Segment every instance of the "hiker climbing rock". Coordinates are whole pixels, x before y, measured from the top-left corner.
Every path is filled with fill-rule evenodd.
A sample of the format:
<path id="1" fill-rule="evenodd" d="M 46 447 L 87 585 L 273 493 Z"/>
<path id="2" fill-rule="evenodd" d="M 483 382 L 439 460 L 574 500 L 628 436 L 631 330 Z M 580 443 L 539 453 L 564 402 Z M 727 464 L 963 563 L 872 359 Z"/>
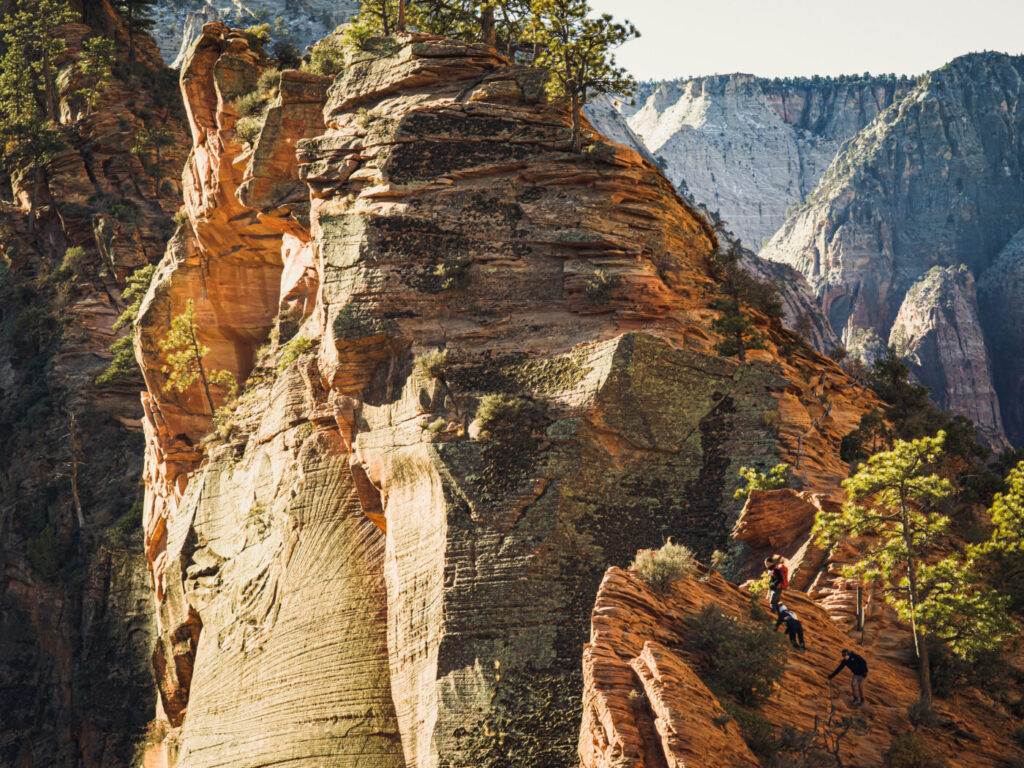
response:
<path id="1" fill-rule="evenodd" d="M 788 588 L 788 568 L 783 557 L 777 553 L 765 559 L 765 566 L 769 571 L 770 576 L 768 588 L 770 592 L 770 598 L 769 602 L 772 611 L 778 613 L 783 589 Z"/>
<path id="2" fill-rule="evenodd" d="M 786 626 L 786 633 L 793 647 L 799 650 L 806 650 L 802 625 L 795 613 L 784 604 L 779 606 L 778 618 L 775 627 L 776 631 L 784 622 Z"/>
<path id="3" fill-rule="evenodd" d="M 830 680 L 842 671 L 843 667 L 848 667 L 852 674 L 851 689 L 854 704 L 864 704 L 863 682 L 868 672 L 868 667 L 865 659 L 853 651 L 844 648 L 841 652 L 842 660 L 837 668 L 828 676 Z"/>

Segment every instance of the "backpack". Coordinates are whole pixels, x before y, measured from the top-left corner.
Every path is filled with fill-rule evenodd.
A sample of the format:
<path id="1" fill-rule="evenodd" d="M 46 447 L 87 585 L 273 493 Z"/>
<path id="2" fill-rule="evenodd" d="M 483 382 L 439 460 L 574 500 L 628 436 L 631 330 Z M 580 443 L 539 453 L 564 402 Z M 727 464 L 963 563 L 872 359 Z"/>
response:
<path id="1" fill-rule="evenodd" d="M 784 589 L 789 589 L 788 566 L 783 562 L 776 566 L 780 569 L 781 579 L 780 586 Z"/>

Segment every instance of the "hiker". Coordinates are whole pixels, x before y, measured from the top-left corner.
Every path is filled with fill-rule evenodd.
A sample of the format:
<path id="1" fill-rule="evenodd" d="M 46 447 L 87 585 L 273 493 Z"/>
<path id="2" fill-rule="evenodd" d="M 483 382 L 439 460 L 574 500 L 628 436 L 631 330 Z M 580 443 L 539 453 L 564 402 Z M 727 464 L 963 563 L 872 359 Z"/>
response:
<path id="1" fill-rule="evenodd" d="M 786 626 L 786 633 L 790 640 L 792 646 L 799 650 L 806 650 L 802 625 L 796 614 L 785 605 L 783 603 L 779 608 L 778 616 L 775 628 L 776 632 L 784 622 Z"/>
<path id="2" fill-rule="evenodd" d="M 770 575 L 768 588 L 770 592 L 770 607 L 772 611 L 778 614 L 783 589 L 788 588 L 788 569 L 781 555 L 775 554 L 765 559 L 765 566 L 769 571 Z"/>
<path id="3" fill-rule="evenodd" d="M 843 667 L 848 667 L 852 674 L 851 688 L 854 704 L 864 704 L 863 682 L 867 675 L 868 671 L 866 660 L 858 654 L 848 649 L 841 650 L 842 660 L 837 668 L 828 676 L 830 680 L 842 671 Z"/>

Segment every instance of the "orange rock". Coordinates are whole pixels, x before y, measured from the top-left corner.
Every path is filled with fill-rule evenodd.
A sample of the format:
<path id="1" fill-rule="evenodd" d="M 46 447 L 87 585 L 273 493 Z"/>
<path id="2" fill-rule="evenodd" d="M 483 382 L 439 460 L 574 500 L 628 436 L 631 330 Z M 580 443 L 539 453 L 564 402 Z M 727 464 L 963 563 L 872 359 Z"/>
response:
<path id="1" fill-rule="evenodd" d="M 690 621 L 709 603 L 745 621 L 751 621 L 749 596 L 717 575 L 688 577 L 673 584 L 664 595 L 656 593 L 632 572 L 613 568 L 605 574 L 593 611 L 591 640 L 584 651 L 584 713 L 580 739 L 580 757 L 584 768 L 605 768 L 622 765 L 641 767 L 664 765 L 697 768 L 759 764 L 744 743 L 735 722 L 726 720 L 720 701 L 700 680 L 700 667 L 687 650 Z M 911 729 L 906 709 L 917 700 L 916 671 L 878 656 L 874 644 L 854 644 L 817 603 L 798 591 L 789 591 L 785 599 L 803 621 L 808 651 L 788 650 L 784 674 L 775 691 L 756 712 L 774 727 L 789 726 L 808 733 L 830 717 L 856 716 L 866 720 L 866 729 L 852 729 L 842 741 L 840 756 L 849 768 L 878 768 L 892 736 Z M 921 733 L 937 753 L 947 757 L 950 766 L 998 768 L 1009 758 L 1021 759 L 1022 751 L 1008 740 L 1016 723 L 1003 709 L 965 691 L 970 702 L 935 700 L 939 726 Z M 827 676 L 837 665 L 841 648 L 853 648 L 869 661 L 864 707 L 854 709 L 849 702 L 847 671 L 830 683 Z"/>

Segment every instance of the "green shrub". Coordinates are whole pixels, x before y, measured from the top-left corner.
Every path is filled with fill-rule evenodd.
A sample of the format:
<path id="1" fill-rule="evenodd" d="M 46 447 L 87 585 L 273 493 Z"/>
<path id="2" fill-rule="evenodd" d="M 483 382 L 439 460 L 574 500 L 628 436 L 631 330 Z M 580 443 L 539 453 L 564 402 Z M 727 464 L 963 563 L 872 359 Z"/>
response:
<path id="1" fill-rule="evenodd" d="M 279 91 L 281 78 L 281 71 L 275 68 L 270 68 L 263 71 L 257 81 L 257 93 L 261 95 L 265 98 L 275 97 Z"/>
<path id="2" fill-rule="evenodd" d="M 258 54 L 261 59 L 266 58 L 266 54 L 264 46 L 271 42 L 271 26 L 266 23 L 248 27 L 243 30 L 243 34 L 249 45 L 250 50 Z"/>
<path id="3" fill-rule="evenodd" d="M 255 117 L 261 115 L 266 104 L 266 100 L 258 90 L 254 90 L 240 97 L 234 102 L 234 106 L 242 117 Z"/>
<path id="4" fill-rule="evenodd" d="M 293 44 L 281 41 L 276 41 L 272 48 L 272 55 L 283 69 L 297 69 L 301 67 L 302 63 L 302 57 L 300 51 Z"/>
<path id="5" fill-rule="evenodd" d="M 327 38 L 316 44 L 311 51 L 309 61 L 303 64 L 303 69 L 319 75 L 336 76 L 344 72 L 345 62 L 344 48 L 335 40 Z"/>
<path id="6" fill-rule="evenodd" d="M 126 542 L 137 532 L 142 531 L 143 517 L 143 499 L 138 499 L 133 504 L 129 510 L 123 515 L 108 529 L 110 537 L 119 542 Z"/>
<path id="7" fill-rule="evenodd" d="M 482 397 L 478 406 L 475 417 L 479 427 L 481 436 L 494 437 L 502 437 L 520 430 L 534 421 L 536 414 L 536 405 L 526 398 L 500 393 L 492 393 Z"/>
<path id="8" fill-rule="evenodd" d="M 79 246 L 72 246 L 65 250 L 60 267 L 51 275 L 51 279 L 59 281 L 69 281 L 85 276 L 85 263 L 87 255 L 84 249 Z"/>
<path id="9" fill-rule="evenodd" d="M 935 755 L 925 740 L 917 732 L 909 731 L 897 735 L 891 741 L 889 750 L 885 752 L 883 764 L 886 768 L 940 768 L 945 764 L 939 757 Z"/>
<path id="10" fill-rule="evenodd" d="M 284 345 L 281 349 L 278 356 L 277 370 L 280 373 L 287 369 L 296 359 L 313 347 L 313 340 L 307 337 L 297 336 Z"/>
<path id="11" fill-rule="evenodd" d="M 638 553 L 632 564 L 643 581 L 659 592 L 664 592 L 674 582 L 691 575 L 695 569 L 694 553 L 687 547 L 668 540 L 659 550 L 643 550 Z"/>
<path id="12" fill-rule="evenodd" d="M 438 379 L 443 378 L 445 373 L 448 361 L 448 353 L 444 350 L 432 350 L 434 351 L 425 352 L 415 358 L 414 364 L 414 368 L 421 376 Z"/>
<path id="13" fill-rule="evenodd" d="M 756 705 L 767 699 L 784 672 L 785 652 L 781 637 L 767 624 L 752 624 L 727 614 L 714 605 L 707 605 L 690 623 L 690 645 L 698 657 L 704 673 L 702 677 L 712 689 L 733 697 L 743 704 Z"/>
<path id="14" fill-rule="evenodd" d="M 439 417 L 427 426 L 427 431 L 433 434 L 438 434 L 444 430 L 448 422 L 443 417 Z"/>
<path id="15" fill-rule="evenodd" d="M 607 302 L 611 299 L 613 292 L 621 286 L 621 280 L 616 276 L 611 276 L 601 269 L 597 269 L 592 276 L 588 279 L 584 289 L 584 293 L 589 300 L 597 304 L 602 304 Z"/>
<path id="16" fill-rule="evenodd" d="M 127 278 L 125 288 L 122 293 L 122 299 L 126 305 L 125 309 L 114 323 L 113 330 L 119 330 L 126 326 L 130 327 L 135 321 L 156 270 L 156 265 L 146 265 L 136 270 Z M 133 331 L 115 341 L 110 348 L 113 358 L 108 368 L 96 377 L 95 384 L 99 386 L 107 386 L 121 380 L 130 379 L 139 375 L 133 344 Z"/>
<path id="17" fill-rule="evenodd" d="M 236 132 L 240 140 L 246 144 L 253 145 L 259 137 L 263 127 L 264 121 L 262 116 L 244 117 L 238 120 L 236 124 Z"/>
<path id="18" fill-rule="evenodd" d="M 776 752 L 777 746 L 777 740 L 774 730 L 769 722 L 759 714 L 748 712 L 731 702 L 726 701 L 722 703 L 723 708 L 731 720 L 735 721 L 740 730 L 747 745 L 754 754 L 761 758 L 768 758 Z"/>
<path id="19" fill-rule="evenodd" d="M 462 260 L 452 260 L 440 263 L 434 269 L 434 275 L 439 281 L 439 288 L 443 291 L 452 291 L 464 289 L 468 281 L 470 262 Z"/>
<path id="20" fill-rule="evenodd" d="M 186 207 L 183 205 L 176 211 L 172 217 L 173 224 L 178 227 L 183 226 L 188 223 L 189 219 Z"/>
<path id="21" fill-rule="evenodd" d="M 751 467 L 742 467 L 739 471 L 740 476 L 747 480 L 747 485 L 735 491 L 734 498 L 741 499 L 747 498 L 752 490 L 770 490 L 783 489 L 789 487 L 789 480 L 792 468 L 789 463 L 779 463 L 766 473 Z"/>

